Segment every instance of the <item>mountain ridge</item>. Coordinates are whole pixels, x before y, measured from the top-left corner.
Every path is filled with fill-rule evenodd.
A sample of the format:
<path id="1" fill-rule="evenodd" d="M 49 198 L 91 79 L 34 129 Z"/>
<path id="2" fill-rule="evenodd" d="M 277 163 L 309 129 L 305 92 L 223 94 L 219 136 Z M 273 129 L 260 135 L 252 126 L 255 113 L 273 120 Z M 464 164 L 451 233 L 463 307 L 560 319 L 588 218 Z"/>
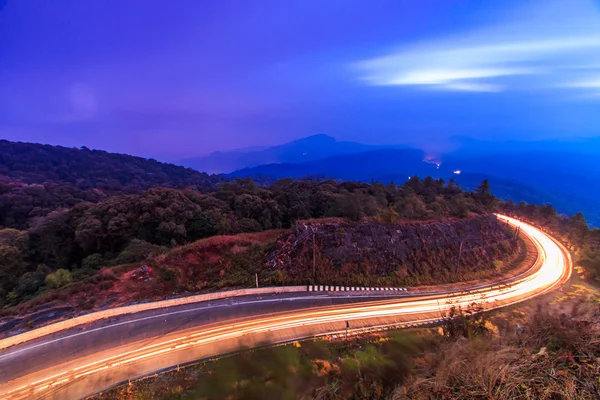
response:
<path id="1" fill-rule="evenodd" d="M 194 187 L 199 189 L 213 186 L 221 181 L 222 177 L 167 163 L 126 154 L 112 153 L 101 150 L 91 150 L 86 147 L 72 148 L 34 143 L 14 142 L 0 139 L 0 174 L 27 184 L 40 184 L 46 182 L 58 182 L 67 183 L 83 190 L 99 188 L 109 192 L 138 191 L 157 186 L 170 187 Z"/>
<path id="2" fill-rule="evenodd" d="M 579 212 L 584 212 L 592 225 L 600 226 L 600 202 L 596 200 L 594 189 L 599 181 L 595 176 L 593 160 L 582 159 L 578 160 L 573 159 L 574 170 L 570 171 L 566 169 L 571 161 L 567 157 L 560 162 L 556 161 L 557 155 L 553 152 L 525 152 L 514 154 L 490 155 L 486 157 L 448 156 L 437 164 L 425 161 L 426 153 L 420 150 L 410 149 L 399 150 L 393 149 L 386 149 L 353 154 L 338 155 L 311 162 L 301 163 L 270 164 L 239 170 L 225 176 L 231 177 L 252 178 L 263 183 L 268 183 L 280 178 L 290 178 L 301 179 L 307 176 L 320 176 L 336 180 L 371 181 L 403 183 L 412 176 L 452 179 L 469 190 L 473 190 L 484 178 L 489 180 L 494 194 L 505 200 L 524 201 L 530 203 L 551 203 L 562 212 L 572 214 Z M 589 171 L 578 171 L 577 167 L 583 169 L 588 165 Z M 528 157 L 536 161 L 533 164 Z"/>
<path id="3" fill-rule="evenodd" d="M 408 146 L 369 145 L 356 142 L 339 141 L 331 136 L 323 134 L 317 134 L 278 145 L 272 146 L 259 150 L 237 149 L 239 150 L 213 152 L 209 156 L 189 158 L 178 161 L 177 164 L 201 171 L 212 173 L 230 173 L 241 169 L 255 167 L 261 165 L 273 163 L 297 163 L 313 161 L 338 154 L 352 154 L 367 151 L 388 148 L 404 148 Z"/>

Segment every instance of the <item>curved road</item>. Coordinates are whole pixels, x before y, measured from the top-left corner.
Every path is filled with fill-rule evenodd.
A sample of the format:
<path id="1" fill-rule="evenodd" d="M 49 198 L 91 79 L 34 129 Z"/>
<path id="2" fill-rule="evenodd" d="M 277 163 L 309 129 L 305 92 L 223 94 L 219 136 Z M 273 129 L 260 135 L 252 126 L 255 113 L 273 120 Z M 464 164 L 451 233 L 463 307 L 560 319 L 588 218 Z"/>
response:
<path id="1" fill-rule="evenodd" d="M 498 217 L 521 229 L 521 233 L 529 238 L 537 249 L 538 257 L 533 267 L 525 274 L 487 286 L 478 286 L 466 291 L 413 294 L 405 293 L 396 296 L 369 294 L 365 296 L 350 295 L 343 292 L 329 293 L 310 292 L 238 297 L 125 315 L 36 339 L 0 351 L 0 398 L 29 399 L 77 399 L 98 392 L 118 383 L 196 360 L 234 351 L 241 346 L 253 346 L 266 342 L 283 342 L 331 332 L 343 332 L 348 321 L 352 331 L 371 326 L 406 326 L 416 323 L 426 323 L 440 320 L 451 306 L 467 307 L 474 303 L 490 309 L 517 303 L 555 289 L 569 279 L 573 265 L 568 252 L 555 240 L 536 228 L 500 214 Z"/>

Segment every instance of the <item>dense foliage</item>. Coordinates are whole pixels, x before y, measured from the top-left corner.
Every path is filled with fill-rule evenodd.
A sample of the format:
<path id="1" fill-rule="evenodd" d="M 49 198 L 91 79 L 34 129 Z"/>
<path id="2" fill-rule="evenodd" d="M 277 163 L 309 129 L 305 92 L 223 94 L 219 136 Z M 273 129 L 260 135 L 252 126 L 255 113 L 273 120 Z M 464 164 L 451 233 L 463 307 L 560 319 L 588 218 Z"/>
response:
<path id="1" fill-rule="evenodd" d="M 59 182 L 50 182 L 27 184 L 4 175 L 0 175 L 0 226 L 21 229 L 26 229 L 31 221 L 39 217 L 45 216 L 54 210 L 71 207 L 82 202 L 97 202 L 108 197 L 107 193 L 102 190 L 94 188 L 83 190 L 71 184 Z"/>
<path id="2" fill-rule="evenodd" d="M 190 169 L 149 159 L 122 154 L 110 153 L 99 150 L 91 150 L 85 147 L 79 149 L 37 144 L 0 140 L 0 174 L 6 175 L 26 183 L 58 182 L 69 183 L 82 190 L 96 188 L 112 192 L 121 192 L 126 189 L 133 190 L 145 189 L 156 186 L 205 188 L 210 187 L 222 179 L 218 176 L 212 176 Z"/>
<path id="3" fill-rule="evenodd" d="M 79 202 L 85 201 L 96 202 L 104 198 L 108 195 L 138 193 L 153 187 L 192 188 L 198 190 L 212 189 L 224 179 L 220 176 L 209 175 L 190 169 L 143 158 L 88 149 L 84 147 L 80 149 L 0 140 L 0 226 L 19 228 L 24 228 L 31 219 L 62 207 L 70 207 Z"/>

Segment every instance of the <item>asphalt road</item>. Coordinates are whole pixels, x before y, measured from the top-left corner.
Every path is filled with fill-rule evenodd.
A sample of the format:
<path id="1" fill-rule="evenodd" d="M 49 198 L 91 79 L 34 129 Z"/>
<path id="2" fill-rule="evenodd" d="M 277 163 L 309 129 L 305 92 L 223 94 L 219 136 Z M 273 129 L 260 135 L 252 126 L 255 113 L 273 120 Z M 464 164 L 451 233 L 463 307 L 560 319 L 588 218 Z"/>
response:
<path id="1" fill-rule="evenodd" d="M 349 321 L 352 328 L 390 324 L 408 324 L 415 321 L 434 321 L 440 319 L 445 310 L 454 305 L 467 306 L 475 302 L 489 308 L 499 307 L 528 299 L 558 287 L 569 278 L 572 266 L 568 255 L 562 246 L 542 232 L 528 225 L 509 219 L 509 223 L 521 226 L 521 232 L 530 238 L 539 253 L 536 264 L 527 274 L 514 278 L 510 284 L 506 283 L 475 287 L 458 293 L 442 292 L 414 295 L 410 291 L 394 296 L 369 293 L 363 297 L 352 294 L 317 292 L 295 293 L 238 297 L 120 316 L 26 342 L 0 351 L 0 398 L 41 398 L 74 399 L 95 393 L 115 384 L 184 363 L 233 351 L 244 345 L 253 346 L 265 342 L 281 342 L 345 329 L 345 321 Z"/>

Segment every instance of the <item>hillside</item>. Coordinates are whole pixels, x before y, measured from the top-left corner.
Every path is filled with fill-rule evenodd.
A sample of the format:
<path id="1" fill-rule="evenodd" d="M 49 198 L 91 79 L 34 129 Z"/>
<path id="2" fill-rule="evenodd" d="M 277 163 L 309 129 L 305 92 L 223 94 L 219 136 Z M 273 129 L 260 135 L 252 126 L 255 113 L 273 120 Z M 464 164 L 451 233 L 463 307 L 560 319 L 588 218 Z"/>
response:
<path id="1" fill-rule="evenodd" d="M 314 161 L 335 155 L 356 153 L 392 147 L 405 147 L 403 146 L 378 146 L 368 145 L 352 142 L 341 142 L 330 136 L 321 134 L 311 136 L 280 145 L 258 149 L 252 148 L 233 151 L 216 152 L 204 157 L 199 157 L 181 160 L 178 164 L 198 170 L 213 173 L 230 173 L 239 169 L 250 168 L 260 165 L 274 163 L 298 163 Z"/>
<path id="2" fill-rule="evenodd" d="M 114 195 L 92 202 L 74 198 L 77 204 L 40 215 L 41 209 L 35 209 L 28 214 L 38 215 L 20 222 L 24 225 L 0 230 L 0 305 L 7 306 L 14 305 L 43 293 L 50 287 L 59 287 L 70 281 L 82 281 L 95 274 L 101 267 L 138 262 L 182 245 L 216 235 L 229 235 L 292 227 L 297 220 L 334 217 L 358 221 L 364 218 L 378 219 L 391 223 L 401 220 L 425 220 L 449 217 L 461 218 L 490 211 L 495 204 L 486 189 L 475 193 L 463 192 L 453 185 L 427 178 L 423 180 L 414 179 L 402 186 L 348 182 L 341 183 L 281 180 L 268 187 L 259 186 L 250 180 L 227 181 L 210 194 L 188 189 L 154 188 L 138 194 Z M 15 200 L 9 208 L 1 209 L 4 221 L 24 215 L 33 204 L 24 205 Z M 27 189 L 51 190 L 52 186 L 38 186 Z M 57 282 L 52 281 L 55 277 L 62 277 Z"/>
<path id="3" fill-rule="evenodd" d="M 70 184 L 81 190 L 96 188 L 109 193 L 137 192 L 153 187 L 192 187 L 198 189 L 210 188 L 221 181 L 220 177 L 212 176 L 190 169 L 149 159 L 122 154 L 109 153 L 101 150 L 93 150 L 83 147 L 79 149 L 56 146 L 0 140 L 0 175 L 4 175 L 25 184 L 40 184 L 46 182 L 57 182 Z"/>
<path id="4" fill-rule="evenodd" d="M 311 241 L 302 241 L 307 229 L 304 222 L 299 222 L 293 229 L 215 236 L 169 250 L 157 248 L 142 261 L 152 272 L 145 273 L 140 270 L 141 261 L 109 267 L 102 267 L 91 275 L 56 290 L 51 290 L 23 304 L 5 309 L 6 318 L 0 318 L 0 335 L 19 328 L 25 323 L 36 326 L 48 321 L 76 315 L 82 312 L 171 297 L 231 289 L 254 287 L 256 275 L 262 287 L 270 286 L 318 284 L 398 287 L 459 282 L 494 276 L 505 273 L 522 259 L 525 251 L 520 242 L 511 239 L 512 233 L 492 215 L 424 222 L 400 221 L 393 224 L 382 224 L 375 221 L 352 222 L 341 220 L 314 220 L 309 222 L 310 229 L 315 229 L 317 247 L 314 254 Z M 311 268 L 313 254 L 317 256 L 316 277 L 306 274 Z"/>
<path id="5" fill-rule="evenodd" d="M 488 214 L 459 219 L 447 219 L 418 222 L 406 221 L 388 224 L 368 220 L 357 222 L 338 220 L 323 220 L 301 221 L 296 224 L 293 230 L 279 239 L 274 252 L 269 261 L 276 268 L 295 278 L 298 283 L 317 280 L 321 284 L 354 285 L 358 283 L 369 286 L 411 286 L 417 284 L 445 283 L 471 279 L 496 272 L 501 272 L 505 266 L 510 266 L 522 254 L 523 248 L 513 238 L 514 234 L 496 219 L 495 215 Z M 318 266 L 313 277 L 311 262 L 313 250 L 318 258 Z"/>
<path id="6" fill-rule="evenodd" d="M 0 228 L 5 227 L 24 229 L 31 226 L 33 220 L 43 217 L 56 210 L 72 207 L 83 202 L 98 202 L 114 195 L 125 194 L 138 194 L 153 187 L 190 188 L 202 191 L 212 190 L 225 179 L 220 176 L 212 176 L 179 166 L 122 154 L 116 154 L 84 148 L 80 149 L 0 140 Z"/>

